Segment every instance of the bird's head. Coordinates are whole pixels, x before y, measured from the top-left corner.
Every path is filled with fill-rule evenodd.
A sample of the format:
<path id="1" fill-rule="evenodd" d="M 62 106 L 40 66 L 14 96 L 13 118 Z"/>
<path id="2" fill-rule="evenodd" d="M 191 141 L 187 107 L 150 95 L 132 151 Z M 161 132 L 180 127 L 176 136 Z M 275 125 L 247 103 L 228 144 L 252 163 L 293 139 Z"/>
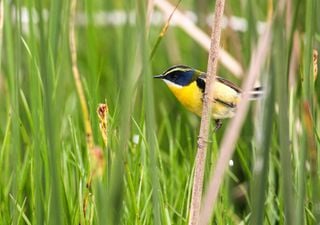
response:
<path id="1" fill-rule="evenodd" d="M 176 65 L 171 67 L 161 74 L 159 75 L 154 76 L 154 78 L 161 79 L 165 82 L 166 82 L 168 86 L 172 85 L 178 87 L 182 87 L 187 86 L 191 83 L 197 79 L 201 72 L 194 69 L 190 67 L 183 65 Z"/>

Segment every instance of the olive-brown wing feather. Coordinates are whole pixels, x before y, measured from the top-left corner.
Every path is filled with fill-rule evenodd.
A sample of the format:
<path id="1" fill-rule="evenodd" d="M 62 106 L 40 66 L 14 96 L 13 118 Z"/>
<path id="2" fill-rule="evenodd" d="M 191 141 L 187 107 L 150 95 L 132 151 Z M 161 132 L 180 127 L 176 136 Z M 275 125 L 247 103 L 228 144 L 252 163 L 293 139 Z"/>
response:
<path id="1" fill-rule="evenodd" d="M 216 75 L 216 79 L 217 81 L 222 83 L 228 86 L 233 89 L 237 92 L 240 93 L 242 92 L 240 88 L 230 81 L 221 77 L 217 76 Z M 196 81 L 198 86 L 202 91 L 203 93 L 205 90 L 206 78 L 206 74 L 204 73 L 202 74 L 198 77 Z"/>
<path id="2" fill-rule="evenodd" d="M 216 80 L 221 83 L 222 83 L 236 91 L 236 92 L 241 93 L 241 89 L 231 82 L 225 79 L 218 76 L 216 76 Z M 196 81 L 197 85 L 202 91 L 204 94 L 206 82 L 206 74 L 204 73 L 198 77 Z M 234 108 L 236 105 L 232 102 L 227 102 L 220 99 L 215 99 L 215 101 L 225 105 L 226 106 L 231 107 L 229 108 Z"/>

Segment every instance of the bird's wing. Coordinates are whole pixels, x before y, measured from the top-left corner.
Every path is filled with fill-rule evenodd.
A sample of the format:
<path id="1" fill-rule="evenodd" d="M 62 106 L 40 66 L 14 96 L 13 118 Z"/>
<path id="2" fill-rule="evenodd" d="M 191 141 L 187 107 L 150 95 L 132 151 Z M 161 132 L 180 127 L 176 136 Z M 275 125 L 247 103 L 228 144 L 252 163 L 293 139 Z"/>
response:
<path id="1" fill-rule="evenodd" d="M 224 93 L 221 95 L 218 90 L 218 95 L 215 96 L 214 101 L 218 102 L 230 108 L 232 108 L 236 107 L 235 97 L 235 95 L 231 94 L 232 95 L 228 94 L 229 92 Z M 231 82 L 225 79 L 218 76 L 216 76 L 216 82 L 217 82 L 223 85 L 222 86 L 217 84 L 216 83 L 216 88 L 220 88 L 220 91 L 223 86 L 228 87 L 232 89 L 237 93 L 241 93 L 241 89 Z M 204 73 L 198 77 L 196 81 L 197 85 L 202 91 L 204 94 L 206 82 L 206 74 Z"/>
<path id="2" fill-rule="evenodd" d="M 241 89 L 233 83 L 230 81 L 221 77 L 217 76 L 216 75 L 216 80 L 221 83 L 222 83 L 235 90 L 236 92 L 241 93 Z M 197 79 L 196 81 L 199 88 L 204 92 L 205 88 L 206 78 L 206 73 L 202 73 Z"/>
<path id="3" fill-rule="evenodd" d="M 230 81 L 225 79 L 218 76 L 216 76 L 216 80 L 228 86 L 236 91 L 236 92 L 241 93 L 241 89 L 233 83 Z"/>

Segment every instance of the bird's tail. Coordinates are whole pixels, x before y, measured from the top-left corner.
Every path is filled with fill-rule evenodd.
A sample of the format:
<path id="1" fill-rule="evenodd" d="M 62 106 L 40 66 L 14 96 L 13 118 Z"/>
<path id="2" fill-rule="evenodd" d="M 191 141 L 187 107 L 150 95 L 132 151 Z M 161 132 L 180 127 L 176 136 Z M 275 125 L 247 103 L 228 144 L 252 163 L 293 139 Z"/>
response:
<path id="1" fill-rule="evenodd" d="M 258 99 L 262 97 L 264 93 L 264 91 L 262 87 L 255 87 L 250 93 L 250 100 L 254 100 Z"/>

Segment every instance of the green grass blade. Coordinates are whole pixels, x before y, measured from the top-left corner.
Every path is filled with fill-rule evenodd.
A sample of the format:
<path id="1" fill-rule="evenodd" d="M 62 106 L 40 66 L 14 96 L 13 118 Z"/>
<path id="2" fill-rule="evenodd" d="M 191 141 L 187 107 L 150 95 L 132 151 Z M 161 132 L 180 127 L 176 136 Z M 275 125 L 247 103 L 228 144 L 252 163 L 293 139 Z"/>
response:
<path id="1" fill-rule="evenodd" d="M 250 224 L 257 224 L 255 225 L 263 224 L 265 211 L 265 206 L 267 190 L 268 186 L 267 183 L 268 179 L 269 159 L 271 142 L 273 127 L 274 101 L 274 84 L 275 76 L 269 75 L 265 84 L 267 88 L 266 92 L 266 98 L 262 100 L 259 111 L 261 111 L 256 114 L 259 115 L 257 121 L 259 121 L 257 125 L 255 135 L 257 142 L 257 147 L 255 153 L 253 168 L 252 187 L 252 213 L 251 217 Z"/>

